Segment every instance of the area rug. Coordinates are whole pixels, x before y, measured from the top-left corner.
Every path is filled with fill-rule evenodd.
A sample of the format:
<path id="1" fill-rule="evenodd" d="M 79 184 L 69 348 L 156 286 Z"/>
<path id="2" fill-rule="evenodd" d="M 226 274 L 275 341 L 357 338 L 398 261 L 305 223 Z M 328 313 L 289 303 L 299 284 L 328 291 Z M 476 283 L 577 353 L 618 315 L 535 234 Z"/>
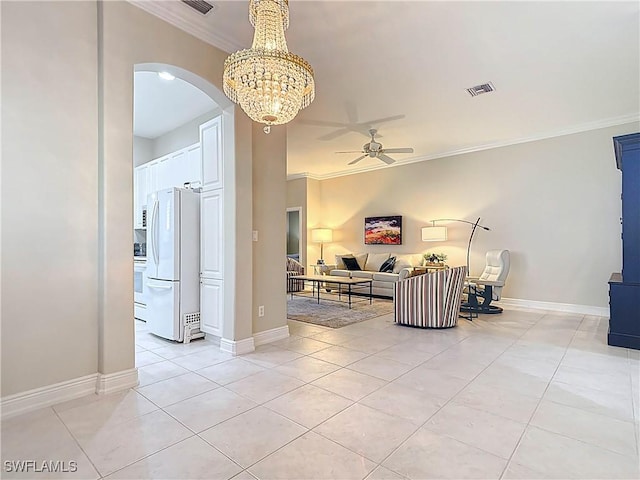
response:
<path id="1" fill-rule="evenodd" d="M 350 310 L 347 303 L 339 303 L 321 300 L 319 305 L 316 299 L 300 296 L 294 296 L 293 299 L 289 298 L 287 306 L 287 316 L 289 319 L 333 328 L 337 328 L 375 318 L 393 312 L 393 304 L 392 300 L 380 299 L 373 299 L 373 303 L 369 304 L 368 302 L 354 303 Z M 361 302 L 360 298 L 356 301 Z"/>

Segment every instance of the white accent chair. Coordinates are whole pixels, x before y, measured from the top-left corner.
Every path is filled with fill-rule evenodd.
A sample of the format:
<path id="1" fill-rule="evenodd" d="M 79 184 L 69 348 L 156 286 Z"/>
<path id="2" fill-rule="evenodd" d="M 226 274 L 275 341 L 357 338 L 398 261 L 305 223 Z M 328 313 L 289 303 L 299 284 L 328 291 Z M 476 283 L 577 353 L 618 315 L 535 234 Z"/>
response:
<path id="1" fill-rule="evenodd" d="M 508 250 L 491 250 L 486 253 L 486 265 L 484 270 L 479 277 L 467 277 L 467 286 L 464 288 L 467 295 L 467 301 L 463 303 L 461 309 L 465 311 L 473 313 L 494 314 L 501 313 L 504 309 L 494 305 L 490 305 L 492 301 L 499 301 L 501 297 L 501 293 L 506 281 L 510 267 L 510 255 Z M 478 302 L 482 299 L 482 303 Z"/>

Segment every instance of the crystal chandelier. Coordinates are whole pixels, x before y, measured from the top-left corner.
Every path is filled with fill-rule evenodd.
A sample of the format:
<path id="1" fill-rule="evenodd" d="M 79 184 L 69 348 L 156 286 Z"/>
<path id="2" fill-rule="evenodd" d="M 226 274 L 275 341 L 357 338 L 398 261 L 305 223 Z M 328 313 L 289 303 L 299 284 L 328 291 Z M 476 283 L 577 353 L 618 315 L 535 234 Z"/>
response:
<path id="1" fill-rule="evenodd" d="M 257 122 L 266 124 L 264 133 L 269 133 L 270 126 L 284 124 L 292 120 L 300 109 L 307 107 L 313 101 L 315 93 L 313 73 L 313 69 L 303 58 L 289 52 L 284 33 L 289 24 L 288 0 L 249 0 L 249 20 L 255 30 L 251 48 L 238 51 L 227 58 L 224 65 L 223 82 L 224 93 L 234 102 L 238 103 L 250 118 Z"/>

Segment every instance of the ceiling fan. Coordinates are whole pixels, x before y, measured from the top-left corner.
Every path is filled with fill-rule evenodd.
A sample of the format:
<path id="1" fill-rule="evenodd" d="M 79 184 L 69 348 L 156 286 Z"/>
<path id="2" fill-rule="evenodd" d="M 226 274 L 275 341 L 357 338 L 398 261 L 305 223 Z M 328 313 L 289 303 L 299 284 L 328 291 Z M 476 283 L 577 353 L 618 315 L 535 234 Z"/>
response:
<path id="1" fill-rule="evenodd" d="M 335 152 L 339 154 L 346 153 L 361 153 L 364 154 L 348 163 L 348 165 L 353 165 L 368 156 L 372 158 L 377 158 L 387 164 L 391 164 L 395 162 L 395 160 L 387 155 L 387 153 L 414 153 L 414 148 L 393 148 L 385 149 L 381 143 L 375 141 L 375 137 L 377 133 L 377 129 L 370 129 L 369 132 L 372 140 L 368 143 L 364 144 L 361 151 L 347 151 Z"/>

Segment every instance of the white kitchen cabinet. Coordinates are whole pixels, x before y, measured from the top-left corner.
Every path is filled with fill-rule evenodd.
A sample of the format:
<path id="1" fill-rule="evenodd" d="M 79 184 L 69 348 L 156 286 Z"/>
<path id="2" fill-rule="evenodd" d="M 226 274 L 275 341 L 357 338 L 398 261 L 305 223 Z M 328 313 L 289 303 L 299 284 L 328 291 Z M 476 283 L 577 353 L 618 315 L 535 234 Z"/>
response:
<path id="1" fill-rule="evenodd" d="M 217 336 L 221 336 L 223 313 L 223 281 L 214 279 L 201 278 L 200 287 L 200 331 Z"/>
<path id="2" fill-rule="evenodd" d="M 187 153 L 185 148 L 170 155 L 170 156 L 165 174 L 168 184 L 166 188 L 172 187 L 173 186 L 182 188 L 187 180 L 188 167 L 187 162 Z"/>
<path id="3" fill-rule="evenodd" d="M 157 188 L 153 191 L 162 190 L 174 186 L 172 183 L 172 174 L 170 162 L 170 155 L 168 155 L 158 159 L 157 176 Z"/>
<path id="4" fill-rule="evenodd" d="M 146 201 L 148 177 L 148 165 L 137 166 L 134 170 L 134 229 L 141 229 L 146 228 L 145 215 L 144 213 L 146 209 Z"/>
<path id="5" fill-rule="evenodd" d="M 191 182 L 192 184 L 201 185 L 201 149 L 200 144 L 196 144 L 186 149 L 186 168 L 185 166 L 186 174 L 186 182 Z"/>
<path id="6" fill-rule="evenodd" d="M 147 191 L 147 195 L 151 193 L 156 192 L 159 188 L 158 186 L 159 162 L 158 160 L 154 160 L 148 163 L 148 170 Z"/>
<path id="7" fill-rule="evenodd" d="M 222 117 L 220 116 L 205 123 L 200 126 L 200 141 L 202 161 L 202 184 L 203 190 L 209 190 L 223 187 L 223 167 L 222 144 Z"/>
<path id="8" fill-rule="evenodd" d="M 223 194 L 222 190 L 214 190 L 212 191 L 206 191 L 201 194 L 201 207 L 200 211 L 201 217 L 201 250 L 200 254 L 201 276 L 214 279 L 223 279 L 223 243 L 224 239 L 223 218 Z"/>

